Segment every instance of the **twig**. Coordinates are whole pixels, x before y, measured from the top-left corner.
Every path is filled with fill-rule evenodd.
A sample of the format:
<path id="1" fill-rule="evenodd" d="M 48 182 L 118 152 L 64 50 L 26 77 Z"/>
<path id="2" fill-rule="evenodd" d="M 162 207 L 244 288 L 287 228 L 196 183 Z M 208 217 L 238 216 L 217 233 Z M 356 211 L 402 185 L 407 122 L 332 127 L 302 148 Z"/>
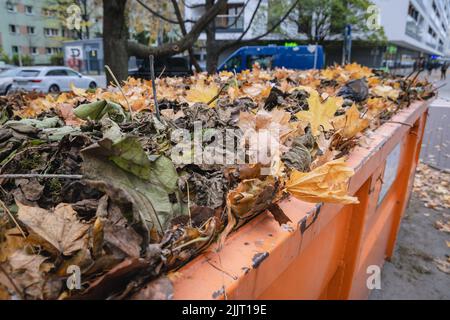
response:
<path id="1" fill-rule="evenodd" d="M 186 179 L 187 193 L 188 208 L 189 220 L 189 226 L 192 227 L 192 219 L 190 207 L 190 196 L 189 183 Z"/>
<path id="2" fill-rule="evenodd" d="M 232 279 L 235 280 L 239 279 L 238 278 L 237 276 L 233 276 L 233 275 L 227 272 L 221 268 L 215 265 L 210 261 L 212 259 L 206 259 L 207 263 L 211 265 L 212 267 L 228 276 Z M 218 252 L 217 254 L 219 254 Z"/>
<path id="3" fill-rule="evenodd" d="M 0 179 L 18 179 L 39 178 L 48 178 L 69 179 L 73 179 L 78 180 L 83 178 L 83 176 L 81 175 L 58 174 L 0 174 Z"/>
<path id="4" fill-rule="evenodd" d="M 156 116 L 159 121 L 161 121 L 160 116 L 160 112 L 158 103 L 157 98 L 156 84 L 154 66 L 154 56 L 152 55 L 149 56 L 150 68 L 150 73 L 152 84 L 153 95 L 154 101 L 155 106 Z"/>
<path id="5" fill-rule="evenodd" d="M 3 209 L 7 214 L 19 230 L 24 238 L 26 238 L 25 232 L 23 230 L 20 226 L 19 224 L 8 208 L 7 208 L 5 204 L 1 199 L 0 201 L 0 205 L 1 205 Z"/>
<path id="6" fill-rule="evenodd" d="M 215 100 L 219 98 L 220 95 L 223 91 L 228 85 L 228 83 L 225 83 L 220 89 L 218 93 L 208 102 L 207 101 L 207 105 L 209 105 L 215 101 Z"/>
<path id="7" fill-rule="evenodd" d="M 412 129 L 413 125 L 403 122 L 395 121 L 383 120 L 380 122 L 384 123 L 388 123 L 399 124 L 411 127 Z"/>
<path id="8" fill-rule="evenodd" d="M 133 111 L 125 94 L 119 82 L 108 65 L 105 65 L 105 68 L 109 73 L 113 79 L 116 85 L 119 89 L 123 96 L 127 104 L 128 109 L 130 113 L 131 119 L 132 121 L 134 117 L 134 115 Z"/>
<path id="9" fill-rule="evenodd" d="M 166 69 L 166 66 L 164 65 L 163 69 L 159 75 L 158 78 L 159 80 L 161 78 Z"/>

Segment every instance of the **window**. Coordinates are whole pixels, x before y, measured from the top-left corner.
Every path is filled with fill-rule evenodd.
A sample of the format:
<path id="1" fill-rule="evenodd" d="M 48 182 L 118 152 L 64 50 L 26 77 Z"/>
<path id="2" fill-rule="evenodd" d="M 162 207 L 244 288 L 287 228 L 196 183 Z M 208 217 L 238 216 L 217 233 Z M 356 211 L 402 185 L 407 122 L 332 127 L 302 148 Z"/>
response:
<path id="1" fill-rule="evenodd" d="M 44 28 L 44 35 L 48 37 L 55 37 L 59 35 L 59 30 L 55 28 Z"/>
<path id="2" fill-rule="evenodd" d="M 34 70 L 28 69 L 30 70 L 23 70 L 18 73 L 18 76 L 21 77 L 35 77 L 39 76 L 40 72 L 39 70 Z"/>
<path id="3" fill-rule="evenodd" d="M 419 16 L 419 13 L 415 7 L 411 4 L 410 3 L 408 11 L 408 15 L 413 18 L 413 19 L 417 21 Z"/>
<path id="4" fill-rule="evenodd" d="M 27 34 L 34 35 L 35 33 L 35 27 L 31 26 L 27 26 Z"/>
<path id="5" fill-rule="evenodd" d="M 7 7 L 7 11 L 12 13 L 16 12 L 16 6 L 9 1 L 7 1 L 6 6 Z"/>
<path id="6" fill-rule="evenodd" d="M 28 15 L 33 15 L 33 6 L 26 5 L 25 8 L 25 13 Z"/>
<path id="7" fill-rule="evenodd" d="M 42 11 L 42 15 L 45 16 L 49 17 L 54 16 L 56 16 L 57 12 L 58 11 L 46 8 L 43 8 Z"/>
<path id="8" fill-rule="evenodd" d="M 434 31 L 432 27 L 429 27 L 428 31 L 429 35 L 430 35 L 434 38 L 438 37 L 437 36 L 437 33 Z"/>
<path id="9" fill-rule="evenodd" d="M 68 75 L 66 70 L 62 69 L 54 69 L 56 70 L 51 70 L 47 72 L 46 76 L 66 76 Z"/>
<path id="10" fill-rule="evenodd" d="M 31 46 L 30 51 L 32 55 L 36 55 L 40 54 L 38 52 L 38 48 L 36 47 L 32 47 Z"/>
<path id="11" fill-rule="evenodd" d="M 216 28 L 220 30 L 239 31 L 243 30 L 244 26 L 244 16 L 242 11 L 244 8 L 244 3 L 234 3 L 232 4 L 227 4 L 227 7 L 220 12 L 217 16 L 215 20 Z"/>
<path id="12" fill-rule="evenodd" d="M 241 66 L 241 58 L 240 56 L 236 56 L 227 61 L 225 65 L 224 64 L 224 69 L 227 70 L 239 69 Z"/>
<path id="13" fill-rule="evenodd" d="M 80 74 L 72 70 L 66 70 L 66 71 L 68 75 L 69 76 L 76 77 L 80 76 L 78 75 Z"/>
<path id="14" fill-rule="evenodd" d="M 13 24 L 9 25 L 9 29 L 10 33 L 16 34 L 17 33 L 17 29 L 19 29 L 15 26 L 17 25 L 11 25 Z"/>
<path id="15" fill-rule="evenodd" d="M 61 48 L 47 47 L 46 48 L 46 54 L 48 55 L 52 55 L 57 54 L 63 51 L 62 50 Z"/>
<path id="16" fill-rule="evenodd" d="M 18 54 L 19 53 L 19 49 L 18 46 L 12 46 L 12 51 L 14 54 Z"/>
<path id="17" fill-rule="evenodd" d="M 258 63 L 261 68 L 266 69 L 272 69 L 273 57 L 272 55 L 251 55 L 247 57 L 247 68 L 251 69 L 255 63 Z"/>

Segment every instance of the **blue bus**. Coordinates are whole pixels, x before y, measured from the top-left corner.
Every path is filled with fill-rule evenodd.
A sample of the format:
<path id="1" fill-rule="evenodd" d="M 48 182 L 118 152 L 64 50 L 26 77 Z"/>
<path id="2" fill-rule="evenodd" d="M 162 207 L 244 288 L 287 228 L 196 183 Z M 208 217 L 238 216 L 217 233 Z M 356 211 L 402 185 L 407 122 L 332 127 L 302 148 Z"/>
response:
<path id="1" fill-rule="evenodd" d="M 317 46 L 317 54 L 315 45 L 305 46 L 248 46 L 242 47 L 229 56 L 219 67 L 219 71 L 231 71 L 240 72 L 247 69 L 251 69 L 254 63 L 258 63 L 262 68 L 269 69 L 279 67 L 279 68 L 284 67 L 290 69 L 306 70 L 316 68 L 321 70 L 324 66 L 324 54 L 322 46 Z"/>

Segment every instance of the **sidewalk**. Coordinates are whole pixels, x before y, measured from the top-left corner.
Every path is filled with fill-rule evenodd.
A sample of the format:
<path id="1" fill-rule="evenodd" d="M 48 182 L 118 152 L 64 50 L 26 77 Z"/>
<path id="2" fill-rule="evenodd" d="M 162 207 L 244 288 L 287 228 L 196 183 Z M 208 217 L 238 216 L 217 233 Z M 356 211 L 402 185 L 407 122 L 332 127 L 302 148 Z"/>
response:
<path id="1" fill-rule="evenodd" d="M 396 248 L 392 260 L 385 263 L 381 275 L 381 289 L 372 291 L 369 300 L 389 300 L 420 299 L 429 300 L 433 299 L 444 300 L 450 299 L 450 275 L 438 270 L 433 259 L 443 259 L 450 254 L 450 249 L 446 246 L 446 241 L 450 241 L 449 234 L 436 229 L 434 225 L 437 220 L 448 220 L 450 216 L 450 210 L 438 211 L 424 207 L 423 202 L 415 196 L 413 196 L 405 213 L 399 233 Z"/>
<path id="2" fill-rule="evenodd" d="M 450 209 L 439 211 L 425 207 L 424 202 L 413 194 L 405 213 L 398 236 L 395 252 L 391 261 L 385 263 L 382 273 L 381 290 L 374 290 L 368 299 L 375 300 L 414 299 L 450 299 L 450 274 L 439 271 L 433 259 L 446 259 L 450 254 L 450 234 L 435 229 L 436 220 L 450 221 Z M 421 152 L 421 161 L 441 169 L 450 169 L 450 77 L 445 81 L 440 81 L 440 72 L 434 72 L 430 78 L 437 86 L 446 85 L 439 89 L 439 95 L 435 102 L 430 106 L 429 115 Z M 440 171 L 434 171 L 434 175 L 441 175 Z"/>
<path id="3" fill-rule="evenodd" d="M 428 120 L 422 145 L 421 157 L 421 161 L 441 170 L 446 170 L 450 171 L 450 76 L 444 81 L 440 81 L 440 72 L 435 71 L 429 79 L 434 82 L 436 87 L 441 87 L 437 98 L 430 107 Z"/>

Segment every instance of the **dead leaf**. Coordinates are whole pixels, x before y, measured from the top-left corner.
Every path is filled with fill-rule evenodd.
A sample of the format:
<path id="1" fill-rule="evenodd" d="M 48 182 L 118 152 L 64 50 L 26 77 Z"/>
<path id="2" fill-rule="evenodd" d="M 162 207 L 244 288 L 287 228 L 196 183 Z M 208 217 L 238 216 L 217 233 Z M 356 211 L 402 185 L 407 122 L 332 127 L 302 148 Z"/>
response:
<path id="1" fill-rule="evenodd" d="M 317 92 L 313 92 L 308 99 L 309 111 L 299 111 L 296 115 L 299 120 L 307 122 L 311 124 L 311 128 L 313 136 L 318 136 L 321 131 L 328 131 L 334 129 L 330 122 L 330 120 L 334 118 L 334 115 L 338 109 L 342 106 L 343 100 L 342 98 L 330 97 L 323 104 L 320 100 L 320 96 Z"/>
<path id="2" fill-rule="evenodd" d="M 303 173 L 298 171 L 293 171 L 289 179 L 286 184 L 286 191 L 291 194 L 296 198 L 308 202 L 314 202 L 312 203 L 323 202 L 349 204 L 359 203 L 358 198 L 347 195 L 348 182 L 349 178 L 354 175 L 354 171 L 346 165 L 344 158 L 340 158 L 340 159 L 329 162 L 307 173 Z"/>
<path id="3" fill-rule="evenodd" d="M 434 262 L 436 266 L 440 271 L 445 273 L 450 274 L 450 261 L 447 260 L 447 261 L 440 259 L 434 259 Z"/>
<path id="4" fill-rule="evenodd" d="M 219 92 L 219 87 L 214 83 L 207 85 L 203 82 L 199 82 L 192 86 L 190 88 L 186 93 L 186 100 L 190 103 L 209 103 Z M 215 107 L 216 102 L 214 101 L 210 105 Z"/>
<path id="5" fill-rule="evenodd" d="M 339 133 L 344 138 L 348 139 L 352 138 L 364 130 L 369 126 L 369 120 L 361 117 L 361 115 L 357 108 L 355 104 L 350 108 L 346 111 L 345 115 L 339 116 L 332 120 L 333 125 L 335 129 L 340 130 Z"/>
<path id="6" fill-rule="evenodd" d="M 31 241 L 42 245 L 48 250 L 53 253 L 62 254 L 69 256 L 81 249 L 86 247 L 87 233 L 89 225 L 80 222 L 77 217 L 75 212 L 72 207 L 68 204 L 61 203 L 52 211 L 36 207 L 27 206 L 18 202 L 18 219 L 25 224 L 30 234 Z"/>

